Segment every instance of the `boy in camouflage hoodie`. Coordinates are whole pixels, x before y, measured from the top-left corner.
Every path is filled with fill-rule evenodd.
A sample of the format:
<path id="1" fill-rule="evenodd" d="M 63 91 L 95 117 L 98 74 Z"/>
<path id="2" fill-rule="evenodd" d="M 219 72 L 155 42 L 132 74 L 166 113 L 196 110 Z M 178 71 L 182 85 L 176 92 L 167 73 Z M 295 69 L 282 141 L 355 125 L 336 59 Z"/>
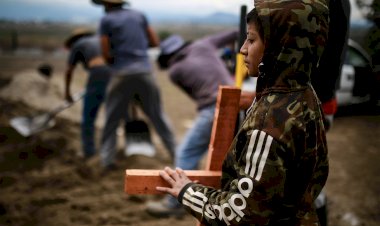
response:
<path id="1" fill-rule="evenodd" d="M 156 189 L 176 196 L 189 212 L 205 225 L 319 225 L 313 202 L 325 184 L 328 174 L 328 166 L 327 147 L 321 105 L 310 83 L 311 70 L 317 65 L 327 39 L 328 23 L 328 9 L 324 0 L 255 0 L 255 7 L 247 16 L 247 38 L 241 49 L 250 76 L 258 76 L 256 98 L 248 112 L 246 118 L 236 136 L 223 163 L 221 183 L 221 190 L 190 182 L 182 169 L 173 170 L 167 166 L 160 174 L 171 186 L 171 188 L 160 187 Z"/>

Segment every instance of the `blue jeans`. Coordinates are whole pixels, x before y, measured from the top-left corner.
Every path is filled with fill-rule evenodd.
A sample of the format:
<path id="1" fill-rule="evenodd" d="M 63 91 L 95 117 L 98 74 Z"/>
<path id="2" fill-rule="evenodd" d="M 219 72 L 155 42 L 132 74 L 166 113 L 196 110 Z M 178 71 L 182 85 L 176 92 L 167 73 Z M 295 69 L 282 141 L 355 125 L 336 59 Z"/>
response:
<path id="1" fill-rule="evenodd" d="M 107 84 L 111 76 L 109 67 L 101 66 L 89 69 L 89 76 L 88 81 L 86 87 L 86 91 L 83 102 L 82 118 L 81 125 L 81 133 L 82 147 L 85 157 L 90 157 L 96 153 L 95 140 L 95 123 L 98 111 L 102 103 L 105 99 L 106 90 Z"/>
<path id="2" fill-rule="evenodd" d="M 187 132 L 183 141 L 178 148 L 176 153 L 175 166 L 181 168 L 185 170 L 193 170 L 197 169 L 200 161 L 205 153 L 207 153 L 211 136 L 212 129 L 215 109 L 215 105 L 212 105 L 200 110 L 192 128 Z M 180 205 L 175 197 L 168 195 L 169 203 L 170 207 L 174 208 Z"/>
<path id="3" fill-rule="evenodd" d="M 198 113 L 197 117 L 192 128 L 187 132 L 183 141 L 179 146 L 176 152 L 175 166 L 181 168 L 185 170 L 192 170 L 197 169 L 199 163 L 204 154 L 207 153 L 210 140 L 214 117 L 215 105 L 212 105 L 205 108 L 201 109 Z"/>

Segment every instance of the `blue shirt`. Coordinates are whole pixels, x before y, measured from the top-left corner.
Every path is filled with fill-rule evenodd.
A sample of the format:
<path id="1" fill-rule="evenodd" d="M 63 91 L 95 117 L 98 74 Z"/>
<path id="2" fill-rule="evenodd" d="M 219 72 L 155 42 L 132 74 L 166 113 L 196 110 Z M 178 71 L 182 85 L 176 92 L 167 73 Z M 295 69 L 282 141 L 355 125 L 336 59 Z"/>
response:
<path id="1" fill-rule="evenodd" d="M 151 67 L 148 55 L 149 41 L 147 35 L 148 22 L 145 16 L 141 13 L 137 11 L 129 9 L 122 9 L 109 12 L 101 19 L 100 26 L 100 34 L 108 36 L 110 44 L 111 55 L 115 59 L 111 67 L 117 71 L 127 72 L 127 74 L 145 73 L 151 71 Z"/>
<path id="2" fill-rule="evenodd" d="M 94 35 L 95 36 L 89 36 L 83 37 L 78 40 L 72 45 L 69 56 L 68 60 L 68 64 L 70 65 L 74 65 L 74 66 L 78 63 L 83 63 L 83 65 L 87 70 L 88 68 L 88 64 L 90 60 L 96 57 L 101 56 L 102 56 L 101 51 L 100 45 L 100 41 L 99 37 Z"/>

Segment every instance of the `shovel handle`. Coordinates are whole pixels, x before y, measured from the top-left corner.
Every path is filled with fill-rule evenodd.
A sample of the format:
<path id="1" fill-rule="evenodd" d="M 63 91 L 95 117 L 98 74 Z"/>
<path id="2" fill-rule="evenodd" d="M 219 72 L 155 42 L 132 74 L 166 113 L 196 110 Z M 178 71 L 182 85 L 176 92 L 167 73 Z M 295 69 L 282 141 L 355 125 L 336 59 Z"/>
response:
<path id="1" fill-rule="evenodd" d="M 76 102 L 80 100 L 84 97 L 85 93 L 85 91 L 81 91 L 76 93 L 72 96 L 72 101 L 69 101 L 65 100 L 63 104 L 60 105 L 51 111 L 50 116 L 51 117 L 53 117 L 60 112 L 65 109 L 71 106 Z"/>

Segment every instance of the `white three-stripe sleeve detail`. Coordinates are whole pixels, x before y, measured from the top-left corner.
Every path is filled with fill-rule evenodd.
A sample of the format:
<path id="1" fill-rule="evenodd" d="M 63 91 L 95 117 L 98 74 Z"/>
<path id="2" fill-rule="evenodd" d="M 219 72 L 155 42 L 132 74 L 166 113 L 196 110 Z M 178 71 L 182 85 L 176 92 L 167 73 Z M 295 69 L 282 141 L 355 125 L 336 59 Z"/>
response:
<path id="1" fill-rule="evenodd" d="M 254 147 L 258 131 L 259 130 L 254 130 L 251 136 L 249 146 L 248 144 L 248 148 L 246 156 L 246 162 L 245 173 L 248 174 L 249 174 L 250 165 L 251 161 L 250 159 L 252 154 L 253 147 Z"/>
<path id="2" fill-rule="evenodd" d="M 203 206 L 204 206 L 208 199 L 207 198 L 205 195 L 199 192 L 193 192 L 195 191 L 191 188 L 189 188 L 189 190 L 184 194 L 184 198 L 182 202 L 184 205 L 188 206 L 192 209 L 197 212 L 202 213 Z"/>
<path id="3" fill-rule="evenodd" d="M 265 133 L 261 131 L 260 134 L 259 140 L 257 145 L 255 151 L 252 161 L 252 166 L 250 174 L 251 177 L 254 177 L 255 171 L 256 173 L 257 163 L 258 159 L 262 151 L 263 142 L 265 138 L 266 133 Z"/>
<path id="4" fill-rule="evenodd" d="M 192 203 L 192 204 L 196 204 L 200 206 L 204 206 L 203 205 L 202 201 L 196 198 L 194 198 L 194 197 L 187 194 L 184 195 L 184 200 L 186 200 Z"/>
<path id="5" fill-rule="evenodd" d="M 258 172 L 255 178 L 255 180 L 259 181 L 261 177 L 263 170 L 264 167 L 269 153 L 270 148 L 272 143 L 273 137 L 272 137 L 268 135 L 265 146 L 264 152 L 259 165 Z"/>
<path id="6" fill-rule="evenodd" d="M 200 213 L 201 215 L 202 213 L 202 208 L 196 206 L 192 203 L 186 200 L 182 200 L 182 204 L 189 207 L 190 208 L 196 212 Z"/>

